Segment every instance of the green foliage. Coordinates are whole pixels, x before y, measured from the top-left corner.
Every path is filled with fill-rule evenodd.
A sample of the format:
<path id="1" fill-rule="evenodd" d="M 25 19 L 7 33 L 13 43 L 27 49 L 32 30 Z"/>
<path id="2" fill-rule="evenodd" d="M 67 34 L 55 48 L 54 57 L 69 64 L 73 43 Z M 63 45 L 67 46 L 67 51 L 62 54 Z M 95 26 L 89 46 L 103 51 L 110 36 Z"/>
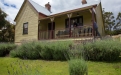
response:
<path id="1" fill-rule="evenodd" d="M 5 26 L 6 19 L 5 21 L 5 19 L 7 15 L 4 11 L 2 11 L 1 7 L 0 9 L 0 29 Z"/>
<path id="2" fill-rule="evenodd" d="M 14 50 L 10 52 L 10 55 L 13 57 L 25 58 L 30 59 L 36 59 L 53 60 L 59 60 L 74 59 L 76 58 L 81 59 L 81 58 L 97 61 L 113 61 L 118 59 L 119 57 L 120 51 L 121 53 L 121 47 L 120 49 L 121 44 L 120 42 L 116 40 L 111 39 L 109 40 L 105 40 L 97 41 L 90 43 L 84 44 L 84 47 L 83 44 L 78 45 L 74 46 L 74 43 L 71 41 L 67 41 L 51 42 L 31 42 L 20 45 L 19 47 Z M 72 47 L 69 46 L 72 45 Z"/>
<path id="3" fill-rule="evenodd" d="M 67 51 L 68 49 L 69 51 L 69 44 L 73 43 L 72 42 L 64 41 L 66 42 L 63 41 L 61 42 L 31 42 L 23 44 L 20 46 L 15 50 L 11 51 L 11 53 L 10 53 L 12 57 L 17 57 L 31 59 L 36 59 L 41 58 L 47 60 L 65 60 L 66 59 L 65 55 Z"/>
<path id="4" fill-rule="evenodd" d="M 52 59 L 52 53 L 50 52 L 53 52 L 49 49 L 50 43 L 44 42 L 39 42 L 38 45 L 39 43 L 38 47 L 39 49 L 39 53 L 42 58 L 43 59 L 48 60 Z"/>
<path id="5" fill-rule="evenodd" d="M 33 42 L 29 43 L 25 43 L 20 46 L 16 49 L 10 52 L 10 55 L 13 57 L 18 57 L 24 59 L 36 59 L 40 58 L 39 49 L 38 50 L 38 45 L 37 44 L 39 43 Z"/>
<path id="6" fill-rule="evenodd" d="M 120 42 L 115 40 L 116 41 L 112 40 L 103 40 L 99 41 L 95 41 L 94 43 L 88 43 L 84 46 L 85 54 L 88 58 L 89 60 L 100 61 L 114 61 L 118 59 L 121 51 L 121 50 L 120 46 L 121 48 L 121 43 Z"/>
<path id="7" fill-rule="evenodd" d="M 54 60 L 66 60 L 65 54 L 66 56 L 68 49 L 69 51 L 69 46 L 72 42 L 67 41 L 65 42 L 52 42 L 54 43 L 50 45 L 49 48 L 51 50 L 52 56 Z"/>
<path id="8" fill-rule="evenodd" d="M 103 10 L 103 18 L 105 27 L 105 31 L 106 30 L 111 32 L 112 28 L 113 30 L 115 25 L 115 21 L 114 14 L 111 12 L 105 12 L 104 8 Z M 111 35 L 110 33 L 106 33 L 106 34 L 110 34 Z"/>
<path id="9" fill-rule="evenodd" d="M 121 23 L 121 12 L 119 12 L 116 19 L 117 20 L 117 24 L 115 25 L 115 29 L 118 30 L 120 29 Z"/>
<path id="10" fill-rule="evenodd" d="M 16 48 L 16 45 L 11 43 L 1 43 L 0 46 L 0 56 L 2 56 L 2 57 L 8 54 L 9 54 L 9 53 L 11 50 Z"/>
<path id="11" fill-rule="evenodd" d="M 83 75 L 87 73 L 87 67 L 86 62 L 82 59 L 73 59 L 69 61 L 69 69 L 70 75 Z"/>
<path id="12" fill-rule="evenodd" d="M 14 42 L 15 26 L 15 25 L 12 24 L 4 18 L 8 17 L 7 16 L 7 14 L 3 11 L 2 10 L 0 7 L 0 31 L 1 29 L 0 34 L 0 42 Z"/>

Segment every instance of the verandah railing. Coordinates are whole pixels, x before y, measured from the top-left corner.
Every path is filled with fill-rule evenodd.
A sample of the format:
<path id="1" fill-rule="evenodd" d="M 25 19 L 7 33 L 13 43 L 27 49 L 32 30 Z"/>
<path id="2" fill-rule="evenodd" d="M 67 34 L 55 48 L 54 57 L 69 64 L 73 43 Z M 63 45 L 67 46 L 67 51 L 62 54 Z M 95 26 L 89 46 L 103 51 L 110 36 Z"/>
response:
<path id="1" fill-rule="evenodd" d="M 85 37 L 92 36 L 93 32 L 93 28 L 92 25 L 87 25 L 83 26 L 75 27 L 71 28 L 71 31 L 70 28 L 59 29 L 53 30 L 40 31 L 39 34 L 39 40 L 43 40 L 52 39 L 59 39 L 70 38 L 74 38 Z"/>

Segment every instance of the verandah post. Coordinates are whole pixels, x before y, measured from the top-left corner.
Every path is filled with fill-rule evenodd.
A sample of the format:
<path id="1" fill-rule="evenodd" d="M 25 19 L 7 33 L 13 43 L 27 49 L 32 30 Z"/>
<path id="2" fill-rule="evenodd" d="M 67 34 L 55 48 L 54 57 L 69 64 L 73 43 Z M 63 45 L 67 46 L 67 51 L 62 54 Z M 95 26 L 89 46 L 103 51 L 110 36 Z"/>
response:
<path id="1" fill-rule="evenodd" d="M 70 13 L 68 14 L 67 15 L 69 19 L 69 37 L 71 37 L 71 22 L 70 24 L 71 20 L 70 20 L 72 16 L 72 13 Z"/>
<path id="2" fill-rule="evenodd" d="M 95 36 L 95 31 L 94 33 L 95 29 L 94 31 L 94 24 L 93 26 L 94 22 L 94 13 L 93 8 L 91 8 L 92 12 L 92 25 L 93 29 L 92 30 L 92 36 L 96 37 Z"/>
<path id="3" fill-rule="evenodd" d="M 50 18 L 51 22 L 51 26 L 52 24 L 51 28 L 51 32 L 50 30 L 51 35 L 51 39 L 53 39 L 53 27 L 54 17 L 52 17 Z"/>
<path id="4" fill-rule="evenodd" d="M 40 21 L 38 21 L 38 40 L 40 40 Z"/>

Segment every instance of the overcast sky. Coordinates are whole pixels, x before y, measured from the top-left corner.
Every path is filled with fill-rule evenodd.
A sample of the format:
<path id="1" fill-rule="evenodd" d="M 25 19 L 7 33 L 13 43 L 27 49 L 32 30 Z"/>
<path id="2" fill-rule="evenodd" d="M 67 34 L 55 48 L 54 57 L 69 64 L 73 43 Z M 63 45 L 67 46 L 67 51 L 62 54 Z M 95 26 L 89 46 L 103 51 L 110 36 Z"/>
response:
<path id="1" fill-rule="evenodd" d="M 52 7 L 51 6 L 52 12 L 59 11 L 63 9 L 70 8 L 75 6 L 81 4 L 81 1 L 83 0 L 32 0 L 35 2 L 43 6 L 47 3 L 50 2 L 50 3 Z M 2 8 L 2 10 L 6 12 L 8 15 L 7 20 L 11 21 L 12 23 L 17 14 L 24 0 L 0 0 L 0 8 Z M 104 9 L 105 7 L 105 11 L 112 11 L 115 15 L 116 16 L 118 12 L 121 12 L 121 0 L 101 0 L 102 6 Z M 95 0 L 87 0 L 88 4 L 89 3 L 93 1 Z"/>

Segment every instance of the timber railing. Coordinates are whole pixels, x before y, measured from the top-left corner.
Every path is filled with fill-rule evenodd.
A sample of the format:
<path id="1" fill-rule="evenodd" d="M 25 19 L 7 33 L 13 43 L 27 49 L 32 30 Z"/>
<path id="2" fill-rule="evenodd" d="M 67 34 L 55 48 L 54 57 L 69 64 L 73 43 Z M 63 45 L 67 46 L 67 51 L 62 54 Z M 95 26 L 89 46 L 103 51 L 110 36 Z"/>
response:
<path id="1" fill-rule="evenodd" d="M 52 30 L 43 30 L 39 31 L 39 40 L 43 40 L 54 39 L 58 39 L 71 38 L 77 38 L 84 37 L 93 36 L 93 29 L 92 25 L 86 25 L 84 26 L 75 27 L 69 28 L 60 29 Z"/>

